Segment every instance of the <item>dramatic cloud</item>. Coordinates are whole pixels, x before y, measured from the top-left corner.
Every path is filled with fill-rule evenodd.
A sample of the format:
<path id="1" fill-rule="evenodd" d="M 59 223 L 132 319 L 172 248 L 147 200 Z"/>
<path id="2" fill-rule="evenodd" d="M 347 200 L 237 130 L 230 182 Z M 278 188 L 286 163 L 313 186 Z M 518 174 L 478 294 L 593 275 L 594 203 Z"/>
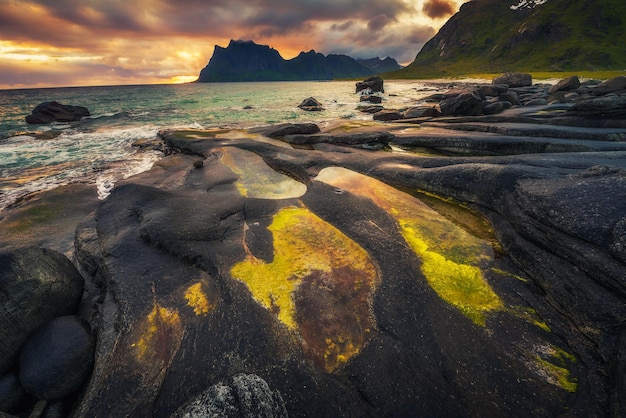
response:
<path id="1" fill-rule="evenodd" d="M 457 8 L 455 2 L 451 0 L 429 0 L 424 4 L 423 9 L 424 13 L 431 18 L 435 19 L 439 18 L 448 17 L 456 12 Z"/>
<path id="2" fill-rule="evenodd" d="M 193 79 L 207 63 L 215 45 L 226 46 L 230 39 L 248 39 L 275 47 L 285 59 L 312 49 L 324 53 L 344 53 L 359 58 L 392 56 L 402 63 L 410 63 L 422 46 L 457 8 L 464 0 L 161 0 L 0 0 L 0 88 L 48 85 L 117 84 L 169 82 Z"/>

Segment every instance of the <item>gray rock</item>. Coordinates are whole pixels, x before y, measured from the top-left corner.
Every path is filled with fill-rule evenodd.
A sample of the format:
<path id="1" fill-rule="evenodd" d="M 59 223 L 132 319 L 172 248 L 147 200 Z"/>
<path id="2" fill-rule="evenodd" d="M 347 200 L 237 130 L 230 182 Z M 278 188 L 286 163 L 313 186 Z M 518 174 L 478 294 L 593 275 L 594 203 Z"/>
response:
<path id="1" fill-rule="evenodd" d="M 581 100 L 575 103 L 568 111 L 569 114 L 583 115 L 591 118 L 622 119 L 626 119 L 626 95 L 605 95 L 605 96 Z"/>
<path id="2" fill-rule="evenodd" d="M 364 113 L 369 113 L 373 114 L 381 111 L 384 110 L 384 106 L 380 105 L 365 105 L 361 106 L 361 105 L 357 107 L 357 110 Z"/>
<path id="3" fill-rule="evenodd" d="M 452 97 L 446 98 L 439 103 L 442 116 L 474 116 L 482 114 L 484 105 L 482 99 L 475 90 L 468 90 Z"/>
<path id="4" fill-rule="evenodd" d="M 361 132 L 359 133 L 330 133 L 307 135 L 288 135 L 284 137 L 284 141 L 293 145 L 311 145 L 324 143 L 338 145 L 369 149 L 381 149 L 387 146 L 394 136 L 387 132 Z"/>
<path id="5" fill-rule="evenodd" d="M 12 252 L 0 253 L 0 293 L 2 300 L 0 307 L 0 372 L 7 370 L 16 360 L 20 349 L 30 333 L 55 317 L 75 313 L 82 296 L 84 281 L 72 263 L 63 255 L 55 251 L 33 247 Z"/>
<path id="6" fill-rule="evenodd" d="M 499 101 L 505 101 L 517 106 L 521 105 L 518 95 L 515 91 L 509 90 L 499 95 L 498 98 Z"/>
<path id="7" fill-rule="evenodd" d="M 227 384 L 221 383 L 212 386 L 204 392 L 177 410 L 173 417 L 180 418 L 218 417 L 249 418 L 284 418 L 288 417 L 281 394 L 277 391 L 272 391 L 265 380 L 254 374 L 237 374 Z"/>
<path id="8" fill-rule="evenodd" d="M 496 97 L 506 92 L 510 88 L 506 85 L 498 84 L 494 84 L 490 85 L 484 85 L 478 86 L 477 90 L 479 95 L 484 99 L 488 97 Z"/>
<path id="9" fill-rule="evenodd" d="M 502 84 L 506 85 L 510 87 L 524 87 L 532 85 L 532 75 L 524 73 L 506 73 L 501 76 L 493 79 L 492 84 Z"/>
<path id="10" fill-rule="evenodd" d="M 579 88 L 581 84 L 578 76 L 572 76 L 561 80 L 553 86 L 548 90 L 548 94 L 552 94 L 561 91 L 567 91 L 574 90 Z"/>
<path id="11" fill-rule="evenodd" d="M 304 99 L 298 107 L 303 110 L 308 111 L 323 111 L 324 109 L 322 105 L 319 101 L 312 97 L 311 97 Z"/>
<path id="12" fill-rule="evenodd" d="M 536 106 L 547 105 L 548 103 L 548 101 L 544 98 L 537 98 L 528 101 L 524 103 L 524 106 Z"/>
<path id="13" fill-rule="evenodd" d="M 594 94 L 598 96 L 620 91 L 626 90 L 626 76 L 619 76 L 614 78 L 607 80 L 597 85 L 593 90 Z"/>
<path id="14" fill-rule="evenodd" d="M 384 93 L 384 83 L 383 78 L 376 76 L 365 79 L 366 80 L 356 83 L 356 89 L 355 93 L 358 93 L 363 90 L 369 89 L 373 92 L 379 92 Z"/>
<path id="15" fill-rule="evenodd" d="M 20 366 L 19 379 L 26 391 L 41 399 L 48 400 L 56 400 L 69 395 L 81 387 L 89 375 L 93 366 L 94 359 L 95 341 L 86 323 L 75 316 L 64 316 L 53 320 L 39 329 L 26 341 L 20 355 Z"/>
<path id="16" fill-rule="evenodd" d="M 32 110 L 31 115 L 26 116 L 26 122 L 30 124 L 44 124 L 56 121 L 61 122 L 65 122 L 78 121 L 87 116 L 90 116 L 90 112 L 87 108 L 80 106 L 65 105 L 52 100 L 51 102 L 44 102 L 38 105 Z"/>

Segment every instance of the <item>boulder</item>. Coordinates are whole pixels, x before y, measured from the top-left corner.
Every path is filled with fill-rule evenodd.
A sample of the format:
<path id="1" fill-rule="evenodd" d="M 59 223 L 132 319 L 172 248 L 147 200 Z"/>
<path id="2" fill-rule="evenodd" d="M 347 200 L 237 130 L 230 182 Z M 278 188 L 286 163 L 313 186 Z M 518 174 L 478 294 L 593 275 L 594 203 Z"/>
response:
<path id="1" fill-rule="evenodd" d="M 518 94 L 514 91 L 510 90 L 503 93 L 502 93 L 498 96 L 498 100 L 501 101 L 509 102 L 513 105 L 519 106 L 521 103 L 519 99 Z"/>
<path id="2" fill-rule="evenodd" d="M 398 120 L 403 118 L 403 113 L 397 110 L 383 110 L 374 114 L 373 119 L 377 121 L 389 121 Z"/>
<path id="3" fill-rule="evenodd" d="M 356 83 L 356 89 L 355 93 L 358 93 L 363 90 L 370 89 L 374 92 L 379 92 L 384 93 L 384 83 L 383 78 L 376 76 L 365 79 L 366 80 Z"/>
<path id="4" fill-rule="evenodd" d="M 319 133 L 320 131 L 319 126 L 313 123 L 300 123 L 296 124 L 292 123 L 287 123 L 283 124 L 251 129 L 251 132 L 259 133 L 270 138 L 281 138 L 287 135 L 301 134 L 305 135 Z"/>
<path id="5" fill-rule="evenodd" d="M 482 112 L 486 115 L 491 115 L 495 114 L 500 113 L 505 110 L 510 108 L 513 106 L 510 102 L 506 101 L 497 101 L 499 102 L 490 103 L 485 106 Z"/>
<path id="6" fill-rule="evenodd" d="M 507 85 L 493 84 L 491 85 L 482 85 L 477 87 L 477 91 L 481 98 L 492 97 L 496 97 L 503 93 L 505 93 L 509 88 Z"/>
<path id="7" fill-rule="evenodd" d="M 532 75 L 524 73 L 506 73 L 501 76 L 493 79 L 492 84 L 501 84 L 506 85 L 509 87 L 524 87 L 532 85 Z"/>
<path id="8" fill-rule="evenodd" d="M 474 116 L 482 114 L 484 105 L 482 99 L 475 90 L 467 90 L 455 96 L 444 99 L 440 103 L 440 108 L 442 116 Z"/>
<path id="9" fill-rule="evenodd" d="M 561 91 L 568 91 L 578 89 L 581 85 L 578 76 L 572 76 L 567 78 L 563 79 L 556 84 L 549 88 L 548 94 L 552 94 Z"/>
<path id="10" fill-rule="evenodd" d="M 371 103 L 378 104 L 382 103 L 382 97 L 375 95 L 362 95 L 360 99 L 360 102 L 367 102 Z"/>
<path id="11" fill-rule="evenodd" d="M 87 324 L 76 316 L 64 316 L 53 320 L 36 331 L 26 342 L 21 352 L 19 378 L 22 385 L 28 392 L 37 397 L 48 401 L 62 398 L 71 394 L 81 387 L 91 372 L 94 360 L 95 341 Z"/>
<path id="12" fill-rule="evenodd" d="M 0 295 L 3 295 L 0 307 L 0 373 L 10 368 L 17 358 L 18 352 L 30 333 L 55 317 L 74 313 L 81 299 L 84 285 L 84 280 L 71 262 L 62 254 L 51 250 L 32 247 L 12 252 L 0 253 Z"/>
<path id="13" fill-rule="evenodd" d="M 626 90 L 626 76 L 620 76 L 607 80 L 599 84 L 593 89 L 593 93 L 597 96 L 604 95 L 615 92 Z"/>
<path id="14" fill-rule="evenodd" d="M 370 113 L 372 114 L 380 112 L 380 111 L 384 110 L 384 106 L 380 105 L 365 105 L 363 106 L 359 106 L 358 105 L 357 110 L 363 113 Z"/>
<path id="15" fill-rule="evenodd" d="M 319 101 L 312 97 L 311 97 L 304 99 L 300 105 L 298 105 L 299 108 L 306 111 L 323 111 L 324 109 L 322 105 Z"/>
<path id="16" fill-rule="evenodd" d="M 0 377 L 0 411 L 7 413 L 14 414 L 16 413 L 22 403 L 26 400 L 28 395 L 20 383 L 18 377 L 15 373 L 10 373 Z"/>
<path id="17" fill-rule="evenodd" d="M 31 115 L 26 116 L 26 122 L 30 124 L 44 124 L 54 122 L 65 122 L 78 121 L 87 116 L 90 116 L 90 112 L 86 107 L 61 104 L 55 101 L 45 102 L 38 105 L 32 110 Z"/>
<path id="18" fill-rule="evenodd" d="M 177 418 L 210 417 L 230 417 L 253 418 L 259 417 L 286 418 L 288 415 L 280 392 L 272 390 L 264 379 L 254 374 L 237 374 L 227 383 L 219 383 L 212 386 L 180 408 L 172 417 Z"/>

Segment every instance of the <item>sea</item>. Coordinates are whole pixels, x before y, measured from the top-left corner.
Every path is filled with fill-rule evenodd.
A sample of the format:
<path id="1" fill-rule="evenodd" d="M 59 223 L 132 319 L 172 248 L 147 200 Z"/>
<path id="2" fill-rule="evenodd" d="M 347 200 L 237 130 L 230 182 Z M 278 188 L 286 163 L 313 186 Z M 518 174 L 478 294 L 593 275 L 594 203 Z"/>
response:
<path id="1" fill-rule="evenodd" d="M 355 92 L 355 81 L 313 81 L 305 82 L 198 83 L 168 85 L 143 85 L 0 90 L 0 213 L 28 194 L 76 182 L 92 185 L 97 189 L 99 198 L 105 199 L 118 181 L 148 169 L 164 155 L 154 150 L 146 151 L 132 145 L 137 141 L 156 138 L 160 129 L 198 129 L 221 128 L 241 129 L 283 123 L 315 122 L 322 125 L 338 119 L 355 120 L 371 120 L 372 116 L 357 110 L 360 97 Z M 404 108 L 415 104 L 425 97 L 445 88 L 442 83 L 413 81 L 385 81 L 384 108 Z M 47 101 L 87 107 L 92 115 L 77 122 L 28 125 L 24 119 L 36 105 Z M 306 112 L 297 107 L 306 97 L 313 97 L 322 103 L 325 110 L 320 112 Z"/>

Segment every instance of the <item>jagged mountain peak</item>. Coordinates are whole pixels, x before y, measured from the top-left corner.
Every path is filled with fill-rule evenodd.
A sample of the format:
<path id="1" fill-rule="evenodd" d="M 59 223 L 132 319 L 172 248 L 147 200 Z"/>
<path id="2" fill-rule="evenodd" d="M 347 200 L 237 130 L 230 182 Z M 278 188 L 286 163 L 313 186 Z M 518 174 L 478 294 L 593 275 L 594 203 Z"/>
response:
<path id="1" fill-rule="evenodd" d="M 511 10 L 530 9 L 534 8 L 541 5 L 545 4 L 548 0 L 519 0 L 518 4 L 511 5 L 510 8 Z"/>

